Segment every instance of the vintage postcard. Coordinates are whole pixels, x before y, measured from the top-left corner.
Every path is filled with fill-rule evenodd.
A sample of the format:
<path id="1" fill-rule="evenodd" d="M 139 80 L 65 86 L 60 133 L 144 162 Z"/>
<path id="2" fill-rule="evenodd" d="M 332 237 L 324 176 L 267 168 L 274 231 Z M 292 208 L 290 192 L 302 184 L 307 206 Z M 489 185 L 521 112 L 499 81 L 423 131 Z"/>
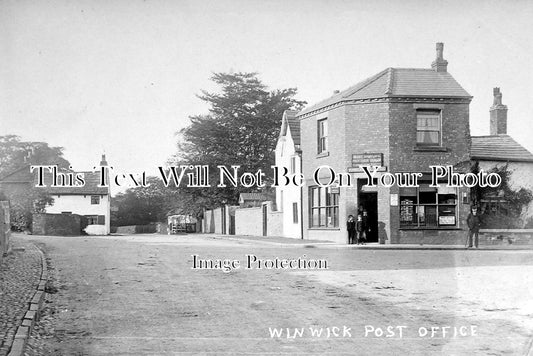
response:
<path id="1" fill-rule="evenodd" d="M 0 1 L 0 298 L 0 356 L 89 355 L 533 355 L 533 106 L 531 102 L 533 3 L 528 1 L 443 1 L 208 0 Z"/>

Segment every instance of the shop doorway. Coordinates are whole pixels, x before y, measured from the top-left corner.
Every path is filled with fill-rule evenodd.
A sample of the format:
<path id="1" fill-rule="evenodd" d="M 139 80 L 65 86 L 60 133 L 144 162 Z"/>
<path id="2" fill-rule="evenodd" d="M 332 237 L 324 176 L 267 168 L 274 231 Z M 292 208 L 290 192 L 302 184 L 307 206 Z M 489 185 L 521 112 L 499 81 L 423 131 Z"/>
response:
<path id="1" fill-rule="evenodd" d="M 367 232 L 367 242 L 378 242 L 378 213 L 377 196 L 377 192 L 359 192 L 359 207 L 363 206 L 363 210 L 366 210 L 367 214 L 367 222 L 369 229 Z"/>

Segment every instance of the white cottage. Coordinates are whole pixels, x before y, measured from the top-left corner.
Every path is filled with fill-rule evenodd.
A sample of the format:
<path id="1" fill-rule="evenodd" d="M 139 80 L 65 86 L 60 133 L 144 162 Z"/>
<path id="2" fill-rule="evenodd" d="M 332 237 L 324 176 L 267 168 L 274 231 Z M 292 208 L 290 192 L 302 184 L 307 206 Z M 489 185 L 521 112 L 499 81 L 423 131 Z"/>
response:
<path id="1" fill-rule="evenodd" d="M 88 220 L 88 225 L 85 231 L 90 235 L 108 235 L 110 232 L 110 203 L 111 197 L 109 187 L 99 187 L 100 180 L 100 176 L 98 172 L 84 172 L 85 185 L 82 187 L 50 187 L 48 183 L 46 190 L 54 200 L 53 205 L 46 207 L 46 213 L 58 214 L 65 213 L 71 213 L 85 216 Z M 104 154 L 100 163 L 101 166 L 108 166 Z"/>
<path id="2" fill-rule="evenodd" d="M 275 151 L 275 164 L 279 167 L 285 167 L 289 174 L 301 173 L 300 125 L 296 115 L 297 111 L 286 110 L 283 115 L 280 132 Z M 302 238 L 302 213 L 301 208 L 302 188 L 294 185 L 276 187 L 276 204 L 278 208 L 283 214 L 283 237 Z"/>
<path id="3" fill-rule="evenodd" d="M 502 94 L 499 88 L 494 88 L 493 92 L 494 96 L 494 100 L 493 105 L 490 109 L 490 135 L 482 136 L 472 136 L 471 151 L 471 160 L 479 163 L 479 168 L 488 171 L 496 167 L 504 167 L 511 172 L 509 183 L 511 189 L 517 189 L 524 188 L 533 191 L 533 154 L 514 140 L 512 137 L 507 134 L 507 106 L 502 104 Z M 521 217 L 524 223 L 533 217 L 533 202 L 531 202 L 527 208 L 523 210 L 523 216 Z M 498 202 L 505 202 L 505 197 L 497 197 L 480 203 L 492 205 L 492 209 L 498 209 Z"/>

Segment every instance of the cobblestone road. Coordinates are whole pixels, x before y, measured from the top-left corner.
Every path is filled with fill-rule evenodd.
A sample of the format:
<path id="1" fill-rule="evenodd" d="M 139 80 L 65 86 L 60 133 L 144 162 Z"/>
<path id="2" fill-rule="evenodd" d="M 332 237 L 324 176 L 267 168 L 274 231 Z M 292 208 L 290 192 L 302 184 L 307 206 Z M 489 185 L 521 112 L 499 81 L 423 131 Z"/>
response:
<path id="1" fill-rule="evenodd" d="M 526 284 L 531 282 L 533 251 L 387 251 L 265 246 L 252 241 L 215 240 L 207 236 L 141 236 L 69 238 L 27 237 L 42 245 L 49 260 L 52 294 L 48 293 L 43 314 L 29 343 L 28 355 L 368 355 L 524 355 L 532 336 L 527 319 L 531 317 L 528 301 L 533 294 Z M 225 273 L 219 270 L 191 270 L 193 254 L 206 259 L 244 260 L 246 254 L 254 254 L 263 259 L 288 258 L 328 259 L 331 268 L 326 272 L 240 269 Z M 521 303 L 520 310 L 515 310 L 510 299 L 502 303 L 498 300 L 512 294 L 517 291 L 515 299 Z M 431 337 L 431 327 L 448 327 L 448 334 L 443 338 L 441 329 Z M 419 336 L 419 327 L 425 327 L 428 334 Z M 394 327 L 394 337 L 387 332 L 388 325 Z M 405 326 L 404 333 L 400 337 L 398 326 Z M 279 336 L 271 335 L 275 327 Z M 321 329 L 322 335 L 311 334 Z M 516 276 L 507 280 L 509 272 Z M 465 334 L 453 336 L 454 331 Z"/>
<path id="2" fill-rule="evenodd" d="M 1 342 L 0 349 L 0 355 L 6 355 L 12 343 L 17 328 L 21 323 L 24 316 L 29 307 L 29 303 L 35 292 L 41 276 L 41 254 L 35 246 L 24 239 L 13 237 L 12 242 L 13 251 L 0 263 L 0 338 Z"/>

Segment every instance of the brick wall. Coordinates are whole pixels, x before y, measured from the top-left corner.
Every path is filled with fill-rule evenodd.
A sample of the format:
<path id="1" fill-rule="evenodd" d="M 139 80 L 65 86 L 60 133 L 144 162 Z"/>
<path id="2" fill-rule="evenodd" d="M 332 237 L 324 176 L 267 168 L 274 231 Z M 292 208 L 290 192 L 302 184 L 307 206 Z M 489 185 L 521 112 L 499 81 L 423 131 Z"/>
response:
<path id="1" fill-rule="evenodd" d="M 416 111 L 417 103 L 390 103 L 390 172 L 429 172 L 429 165 L 452 165 L 470 160 L 469 104 L 465 103 L 460 104 L 449 102 L 438 101 L 433 104 L 424 102 L 424 108 L 434 107 L 442 110 L 442 146 L 447 150 L 443 152 L 429 151 L 416 151 L 416 130 L 417 126 Z"/>
<path id="2" fill-rule="evenodd" d="M 309 187 L 315 185 L 313 178 L 314 171 L 320 166 L 325 165 L 329 166 L 337 172 L 346 172 L 345 161 L 345 106 L 340 106 L 329 111 L 304 118 L 300 121 L 302 158 L 302 172 L 305 178 L 305 185 L 303 189 L 303 204 L 302 208 L 303 214 L 303 231 L 305 239 L 312 239 L 333 240 L 342 238 L 339 236 L 340 228 L 336 229 L 331 229 L 309 230 Z M 318 142 L 317 131 L 318 121 L 325 118 L 328 120 L 328 151 L 327 155 L 317 155 Z M 341 199 L 339 205 L 339 214 L 341 227 L 346 213 L 345 202 Z"/>
<path id="3" fill-rule="evenodd" d="M 345 169 L 356 168 L 352 166 L 352 154 L 378 153 L 383 155 L 383 166 L 390 172 L 389 155 L 389 103 L 385 102 L 369 102 L 349 105 L 345 108 L 347 117 L 345 126 L 346 138 Z M 390 189 L 379 185 L 374 189 L 378 194 L 378 239 L 383 243 L 390 243 Z M 357 216 L 357 209 L 359 205 L 357 192 L 359 188 L 354 185 L 354 188 L 348 188 L 346 203 L 346 212 L 344 216 L 352 215 Z M 361 172 L 351 174 L 356 179 L 362 179 L 365 184 L 367 180 L 366 174 Z"/>
<path id="4" fill-rule="evenodd" d="M 235 210 L 235 235 L 243 235 L 262 236 L 262 207 L 253 207 L 251 208 L 239 208 Z"/>
<path id="5" fill-rule="evenodd" d="M 504 229 L 500 230 L 492 229 L 481 229 L 479 236 L 479 245 L 486 245 L 490 246 L 495 245 L 533 245 L 533 229 Z"/>
<path id="6" fill-rule="evenodd" d="M 430 172 L 430 165 L 455 165 L 461 162 L 470 161 L 469 104 L 438 100 L 440 101 L 417 103 L 390 103 L 390 172 Z M 469 205 L 461 203 L 461 194 L 469 190 L 460 188 L 458 198 L 458 229 L 446 230 L 429 230 L 419 231 L 399 229 L 399 206 L 391 208 L 391 243 L 457 244 L 461 244 L 465 235 L 465 220 L 469 212 Z M 442 120 L 442 143 L 443 151 L 421 151 L 416 149 L 416 130 L 417 126 L 416 113 L 422 103 L 425 109 L 432 108 L 441 110 Z M 399 193 L 398 187 L 392 187 L 391 193 Z"/>
<path id="7" fill-rule="evenodd" d="M 55 214 L 40 213 L 36 214 L 33 214 L 33 219 L 32 228 L 33 234 L 40 235 L 67 236 L 76 236 L 81 235 L 81 216 L 76 214 Z"/>
<path id="8" fill-rule="evenodd" d="M 4 256 L 9 252 L 11 231 L 10 221 L 9 202 L 5 201 L 0 201 L 0 262 Z"/>
<path id="9" fill-rule="evenodd" d="M 239 208 L 235 209 L 235 235 L 242 235 L 263 236 L 263 206 L 266 206 L 267 210 L 266 218 L 267 228 L 267 236 L 283 236 L 283 212 L 273 211 L 273 202 L 269 202 L 262 203 L 262 207 L 246 208 Z"/>

